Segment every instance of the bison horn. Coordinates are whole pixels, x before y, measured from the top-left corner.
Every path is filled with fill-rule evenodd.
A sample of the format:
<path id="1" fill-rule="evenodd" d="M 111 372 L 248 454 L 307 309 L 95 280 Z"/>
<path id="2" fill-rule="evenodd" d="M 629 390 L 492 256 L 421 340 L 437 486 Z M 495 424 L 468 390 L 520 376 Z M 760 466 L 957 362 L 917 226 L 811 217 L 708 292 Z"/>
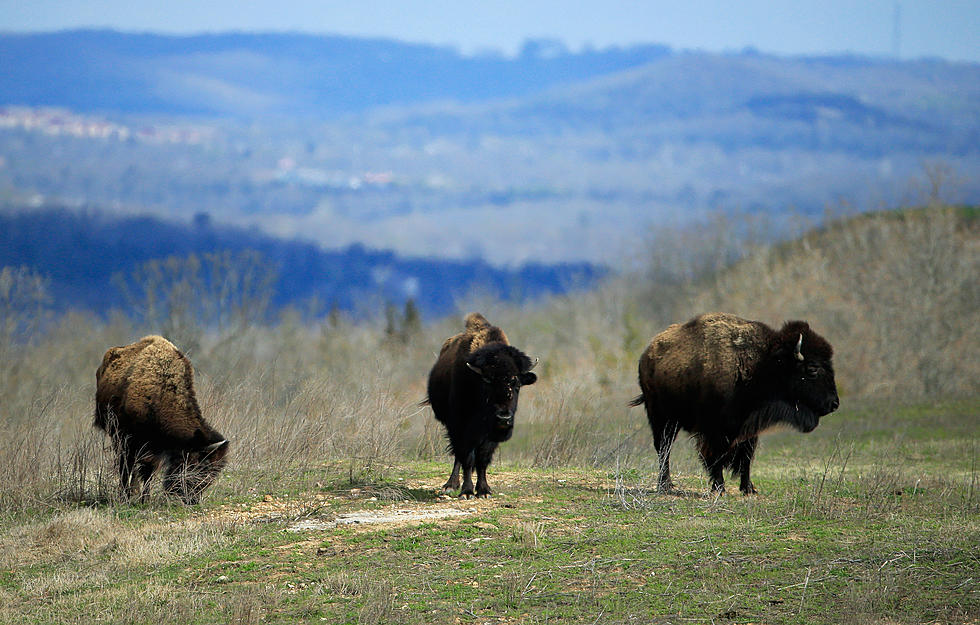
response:
<path id="1" fill-rule="evenodd" d="M 534 358 L 528 370 L 529 371 L 533 370 L 537 364 L 538 364 L 539 360 L 538 358 Z"/>
<path id="2" fill-rule="evenodd" d="M 801 352 L 803 340 L 803 334 L 801 333 L 797 342 L 795 349 L 795 356 L 797 360 L 802 361 L 805 359 Z"/>
<path id="3" fill-rule="evenodd" d="M 468 362 L 465 362 L 466 366 L 477 374 L 481 376 L 483 375 L 481 369 Z"/>
<path id="4" fill-rule="evenodd" d="M 225 439 L 224 440 L 211 444 L 205 447 L 203 451 L 206 453 L 210 453 L 227 444 L 229 440 Z"/>

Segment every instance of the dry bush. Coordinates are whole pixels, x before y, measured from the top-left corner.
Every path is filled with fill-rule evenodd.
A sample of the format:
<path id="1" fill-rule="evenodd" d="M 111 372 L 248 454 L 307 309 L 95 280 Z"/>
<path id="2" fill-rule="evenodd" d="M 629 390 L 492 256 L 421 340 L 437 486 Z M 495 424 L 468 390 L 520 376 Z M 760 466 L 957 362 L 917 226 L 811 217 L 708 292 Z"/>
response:
<path id="1" fill-rule="evenodd" d="M 795 242 L 759 250 L 730 270 L 718 275 L 692 302 L 695 310 L 724 310 L 774 324 L 793 318 L 805 319 L 836 347 L 835 362 L 842 391 L 853 396 L 900 396 L 969 395 L 980 392 L 980 360 L 974 356 L 980 342 L 980 239 L 975 222 L 953 207 L 933 207 L 919 210 L 868 215 L 830 225 Z"/>

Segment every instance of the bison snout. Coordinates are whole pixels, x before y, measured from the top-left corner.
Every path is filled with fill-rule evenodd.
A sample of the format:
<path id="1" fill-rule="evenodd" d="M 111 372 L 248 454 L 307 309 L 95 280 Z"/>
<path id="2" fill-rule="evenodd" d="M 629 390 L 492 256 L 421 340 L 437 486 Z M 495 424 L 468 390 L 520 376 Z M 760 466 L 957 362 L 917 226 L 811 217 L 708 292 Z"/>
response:
<path id="1" fill-rule="evenodd" d="M 820 417 L 831 413 L 837 410 L 840 404 L 839 398 L 836 394 L 829 398 L 824 402 L 823 407 L 820 413 Z"/>

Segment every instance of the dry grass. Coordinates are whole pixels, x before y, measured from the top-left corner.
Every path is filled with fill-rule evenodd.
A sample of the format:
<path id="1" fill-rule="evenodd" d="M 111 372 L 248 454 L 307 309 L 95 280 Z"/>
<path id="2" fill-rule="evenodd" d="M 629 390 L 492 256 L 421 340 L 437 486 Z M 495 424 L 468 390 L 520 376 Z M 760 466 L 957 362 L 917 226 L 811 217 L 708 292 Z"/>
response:
<path id="1" fill-rule="evenodd" d="M 980 392 L 980 359 L 972 356 L 980 342 L 980 238 L 976 219 L 964 211 L 935 207 L 898 214 L 871 215 L 828 227 L 787 245 L 758 248 L 732 269 L 715 272 L 724 259 L 685 264 L 653 274 L 690 282 L 636 288 L 636 280 L 615 280 L 592 292 L 554 298 L 531 309 L 516 309 L 475 296 L 460 304 L 461 310 L 480 309 L 522 349 L 540 359 L 538 383 L 523 390 L 515 439 L 500 448 L 496 461 L 534 467 L 595 466 L 643 467 L 650 452 L 650 437 L 642 413 L 625 405 L 636 392 L 636 359 L 651 334 L 700 310 L 723 309 L 776 324 L 786 318 L 805 317 L 836 346 L 839 387 L 845 404 L 868 397 L 974 396 Z M 304 324 L 298 315 L 286 314 L 278 325 L 242 325 L 247 306 L 234 297 L 221 295 L 230 302 L 210 308 L 235 310 L 239 320 L 211 333 L 196 327 L 189 355 L 196 368 L 199 399 L 206 418 L 232 441 L 229 475 L 250 477 L 223 479 L 223 491 L 237 497 L 253 490 L 274 490 L 286 478 L 299 490 L 323 481 L 323 466 L 352 482 L 378 479 L 403 460 L 444 458 L 445 441 L 428 408 L 420 408 L 427 372 L 444 337 L 459 331 L 460 319 L 446 319 L 394 341 L 385 334 L 382 322 L 354 324 L 344 319 Z M 105 349 L 160 329 L 113 316 L 109 322 L 69 313 L 28 336 L 3 335 L 0 416 L 6 435 L 0 439 L 0 515 L 73 501 L 104 504 L 116 498 L 115 476 L 106 442 L 91 427 L 95 370 Z M 7 303 L 8 326 L 23 328 L 14 305 Z M 37 294 L 27 298 L 22 314 L 35 314 Z M 720 234 L 701 243 L 736 245 Z"/>

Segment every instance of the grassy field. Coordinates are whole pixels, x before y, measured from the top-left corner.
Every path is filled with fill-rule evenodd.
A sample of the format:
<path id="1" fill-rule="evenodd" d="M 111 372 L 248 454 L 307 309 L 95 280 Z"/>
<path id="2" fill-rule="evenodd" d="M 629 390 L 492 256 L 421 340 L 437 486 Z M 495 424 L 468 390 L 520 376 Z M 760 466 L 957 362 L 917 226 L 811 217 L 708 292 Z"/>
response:
<path id="1" fill-rule="evenodd" d="M 657 476 L 648 444 L 625 466 L 553 466 L 544 470 L 517 456 L 492 466 L 490 480 L 497 494 L 489 500 L 459 500 L 437 495 L 450 460 L 404 461 L 379 467 L 352 482 L 345 463 L 310 464 L 290 477 L 231 468 L 200 506 L 184 507 L 158 496 L 146 505 L 55 503 L 6 517 L 0 530 L 0 621 L 14 623 L 289 623 L 976 623 L 980 618 L 980 479 L 977 464 L 980 400 L 900 407 L 865 402 L 831 416 L 813 433 L 778 432 L 764 437 L 754 472 L 761 495 L 711 497 L 690 445 L 679 443 L 674 460 L 680 495 L 651 492 Z"/>
<path id="2" fill-rule="evenodd" d="M 443 339 L 461 330 L 461 317 L 389 328 L 385 320 L 313 319 L 288 311 L 275 321 L 251 318 L 238 298 L 203 302 L 231 319 L 225 326 L 201 328 L 182 299 L 146 302 L 159 317 L 91 316 L 45 310 L 42 278 L 24 270 L 0 270 L 0 601 L 0 623 L 876 623 L 980 623 L 980 281 L 980 222 L 975 209 L 934 208 L 859 217 L 781 245 L 740 250 L 743 260 L 731 266 L 724 246 L 731 229 L 720 224 L 718 242 L 694 232 L 691 258 L 653 244 L 650 276 L 622 277 L 595 289 L 517 308 L 472 293 L 459 310 L 482 312 L 539 363 L 537 383 L 522 392 L 514 438 L 501 446 L 489 471 L 492 500 L 456 500 L 437 494 L 451 467 L 441 427 L 424 407 L 425 379 Z M 761 495 L 710 497 L 700 461 L 682 435 L 671 459 L 680 494 L 658 494 L 652 439 L 643 410 L 626 406 L 637 393 L 637 359 L 649 338 L 668 324 L 707 310 L 721 310 L 778 325 L 785 319 L 803 318 L 832 343 L 842 407 L 808 436 L 786 430 L 764 435 L 752 472 Z M 197 396 L 206 419 L 231 440 L 230 463 L 201 505 L 186 507 L 155 492 L 145 506 L 121 502 L 108 440 L 92 427 L 95 371 L 106 349 L 152 333 L 166 333 L 195 363 Z M 171 293 L 194 292 L 175 283 Z"/>

